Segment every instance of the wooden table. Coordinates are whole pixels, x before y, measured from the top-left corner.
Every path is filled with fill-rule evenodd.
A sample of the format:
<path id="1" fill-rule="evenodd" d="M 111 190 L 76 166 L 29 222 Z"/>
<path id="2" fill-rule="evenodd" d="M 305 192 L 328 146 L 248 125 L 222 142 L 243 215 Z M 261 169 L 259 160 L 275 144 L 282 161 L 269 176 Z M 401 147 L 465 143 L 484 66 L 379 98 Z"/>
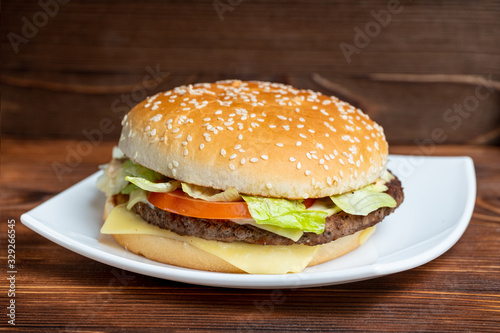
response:
<path id="1" fill-rule="evenodd" d="M 45 239 L 21 224 L 20 215 L 96 171 L 98 164 L 107 162 L 113 143 L 97 142 L 88 154 L 72 161 L 71 170 L 58 179 L 52 167 L 53 162 L 66 163 L 71 150 L 78 147 L 79 141 L 26 141 L 6 138 L 2 141 L 1 198 L 1 215 L 2 263 L 6 257 L 7 221 L 15 220 L 16 239 L 15 326 L 8 325 L 8 317 L 2 315 L 1 328 L 22 332 L 69 331 L 94 332 L 98 331 L 147 332 L 172 330 L 254 331 L 264 330 L 287 331 L 325 331 L 329 330 L 360 331 L 447 331 L 500 332 L 500 148 L 468 146 L 449 146 L 435 147 L 434 155 L 469 155 L 474 159 L 478 184 L 478 195 L 472 220 L 464 235 L 454 247 L 432 262 L 408 271 L 362 282 L 324 287 L 287 290 L 247 290 L 206 287 L 163 280 L 120 270 L 80 256 Z M 6 264 L 2 264 L 1 308 L 5 309 L 9 304 Z M 393 146 L 391 153 L 412 154 L 420 152 L 417 146 Z M 426 218 L 424 206 L 421 218 Z"/>

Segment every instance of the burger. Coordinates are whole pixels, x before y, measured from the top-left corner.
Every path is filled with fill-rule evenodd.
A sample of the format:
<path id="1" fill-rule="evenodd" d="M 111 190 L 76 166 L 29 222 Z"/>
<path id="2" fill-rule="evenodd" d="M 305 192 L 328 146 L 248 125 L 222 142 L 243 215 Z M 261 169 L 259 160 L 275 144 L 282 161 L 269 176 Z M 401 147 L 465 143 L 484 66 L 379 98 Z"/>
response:
<path id="1" fill-rule="evenodd" d="M 401 182 L 387 168 L 388 146 L 382 128 L 360 110 L 337 98 L 283 84 L 254 81 L 228 80 L 183 86 L 151 96 L 137 105 L 124 117 L 118 146 L 113 151 L 113 158 L 104 168 L 97 185 L 107 196 L 101 233 L 110 235 L 127 250 L 158 262 L 192 269 L 231 273 L 270 274 L 294 273 L 339 257 L 361 246 L 374 231 L 375 226 L 400 205 L 404 197 Z"/>

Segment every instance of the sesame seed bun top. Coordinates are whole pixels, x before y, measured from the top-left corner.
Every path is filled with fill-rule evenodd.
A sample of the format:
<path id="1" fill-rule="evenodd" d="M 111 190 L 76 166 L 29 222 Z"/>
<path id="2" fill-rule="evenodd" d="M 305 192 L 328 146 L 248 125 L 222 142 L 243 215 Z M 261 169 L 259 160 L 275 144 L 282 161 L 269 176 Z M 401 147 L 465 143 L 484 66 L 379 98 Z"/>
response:
<path id="1" fill-rule="evenodd" d="M 126 155 L 134 161 L 169 177 L 189 183 L 220 189 L 234 188 L 241 193 L 260 196 L 296 199 L 324 197 L 357 189 L 373 182 L 382 174 L 386 166 L 388 147 L 382 128 L 360 110 L 339 99 L 308 90 L 299 90 L 287 85 L 264 82 L 247 82 L 229 80 L 210 83 L 182 86 L 150 97 L 137 105 L 125 116 L 119 146 Z"/>

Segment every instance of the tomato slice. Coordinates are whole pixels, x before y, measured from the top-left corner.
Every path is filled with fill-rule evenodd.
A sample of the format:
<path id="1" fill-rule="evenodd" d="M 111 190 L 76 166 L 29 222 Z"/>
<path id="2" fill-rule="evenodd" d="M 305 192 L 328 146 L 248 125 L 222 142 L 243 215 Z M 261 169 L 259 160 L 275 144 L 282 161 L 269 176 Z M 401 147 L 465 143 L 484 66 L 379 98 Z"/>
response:
<path id="1" fill-rule="evenodd" d="M 162 193 L 150 192 L 148 196 L 148 201 L 153 205 L 163 210 L 173 213 L 191 217 L 211 219 L 239 219 L 252 218 L 248 209 L 247 203 L 243 201 L 229 202 L 213 202 L 192 198 L 179 189 L 176 190 L 168 193 Z M 314 203 L 315 199 L 306 199 L 303 202 L 307 208 L 311 206 Z"/>

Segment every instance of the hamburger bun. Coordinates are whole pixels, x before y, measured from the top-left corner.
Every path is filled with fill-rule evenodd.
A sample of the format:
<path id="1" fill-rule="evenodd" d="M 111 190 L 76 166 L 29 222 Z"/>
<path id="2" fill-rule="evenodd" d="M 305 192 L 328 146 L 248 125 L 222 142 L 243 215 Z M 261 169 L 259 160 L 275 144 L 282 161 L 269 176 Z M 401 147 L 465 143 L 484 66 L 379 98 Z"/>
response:
<path id="1" fill-rule="evenodd" d="M 119 143 L 120 150 L 135 162 L 169 177 L 188 183 L 223 190 L 234 188 L 240 193 L 258 196 L 294 199 L 317 198 L 338 194 L 357 189 L 374 182 L 386 169 L 388 146 L 382 128 L 360 110 L 338 99 L 308 90 L 299 90 L 287 85 L 264 82 L 245 82 L 230 80 L 213 83 L 182 86 L 148 98 L 133 108 L 123 120 L 123 128 Z"/>

